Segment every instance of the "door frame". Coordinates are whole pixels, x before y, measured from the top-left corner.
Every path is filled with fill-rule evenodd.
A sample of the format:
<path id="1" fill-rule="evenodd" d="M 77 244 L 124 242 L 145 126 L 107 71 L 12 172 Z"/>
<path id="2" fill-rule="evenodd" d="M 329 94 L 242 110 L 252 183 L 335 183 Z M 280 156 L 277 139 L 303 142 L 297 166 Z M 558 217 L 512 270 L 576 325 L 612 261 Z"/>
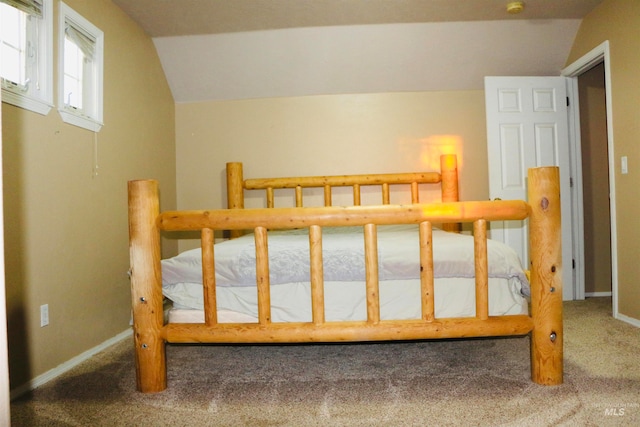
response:
<path id="1" fill-rule="evenodd" d="M 606 108 L 608 161 L 609 171 L 609 190 L 611 229 L 612 307 L 613 317 L 618 319 L 618 272 L 616 206 L 615 175 L 615 162 L 612 107 L 612 92 L 609 42 L 605 41 L 577 60 L 562 70 L 561 75 L 568 78 L 568 89 L 571 93 L 572 100 L 578 100 L 577 93 L 578 77 L 597 64 L 604 63 Z M 575 166 L 574 183 L 572 200 L 573 206 L 572 218 L 574 226 L 574 246 L 573 250 L 577 265 L 574 276 L 576 280 L 576 299 L 584 299 L 585 295 L 584 270 L 584 250 L 581 246 L 584 241 L 582 188 L 583 184 L 581 154 L 581 145 L 579 129 L 579 102 L 574 102 L 569 111 L 570 137 L 570 152 L 572 160 L 572 167 Z"/>
<path id="2" fill-rule="evenodd" d="M 0 90 L 0 425 L 10 425 L 10 389 L 9 374 L 7 330 L 6 293 L 5 283 L 4 246 L 3 184 L 2 165 L 2 149 L 3 145 L 2 134 L 2 96 Z"/>

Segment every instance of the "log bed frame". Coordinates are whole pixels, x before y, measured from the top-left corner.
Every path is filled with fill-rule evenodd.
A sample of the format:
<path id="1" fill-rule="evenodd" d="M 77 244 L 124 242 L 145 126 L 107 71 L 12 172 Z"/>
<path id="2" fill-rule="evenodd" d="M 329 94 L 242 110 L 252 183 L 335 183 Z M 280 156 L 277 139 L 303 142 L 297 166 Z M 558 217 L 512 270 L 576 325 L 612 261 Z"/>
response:
<path id="1" fill-rule="evenodd" d="M 160 212 L 157 180 L 129 181 L 129 220 L 132 304 L 137 386 L 141 392 L 159 392 L 167 387 L 165 343 L 287 343 L 404 340 L 501 336 L 531 334 L 531 377 L 536 384 L 557 385 L 563 381 L 563 347 L 559 173 L 556 167 L 535 168 L 528 171 L 528 201 L 487 201 L 459 202 L 456 156 L 441 156 L 441 172 L 264 179 L 243 179 L 241 163 L 227 163 L 228 209 Z M 421 272 L 422 318 L 413 320 L 381 320 L 379 312 L 376 226 L 386 224 L 419 224 Z M 325 322 L 324 313 L 322 247 L 322 226 L 360 225 L 364 227 L 366 278 L 367 321 Z M 520 220 L 529 218 L 530 238 L 530 276 L 531 290 L 530 315 L 488 316 L 487 221 Z M 267 229 L 308 228 L 311 262 L 312 321 L 301 323 L 271 323 Z M 434 286 L 432 248 L 432 223 L 441 223 L 446 230 L 456 231 L 462 222 L 473 223 L 476 277 L 476 316 L 467 318 L 435 318 L 434 313 Z M 164 324 L 161 270 L 161 232 L 200 230 L 202 243 L 205 324 Z M 258 292 L 258 323 L 229 324 L 217 322 L 213 242 L 215 230 L 231 230 L 232 237 L 242 234 L 243 230 L 254 230 L 256 245 L 256 280 Z M 418 183 L 441 183 L 443 203 L 420 204 L 418 198 Z M 412 205 L 389 205 L 389 184 L 407 184 L 411 185 Z M 359 206 L 361 185 L 381 185 L 383 204 L 378 206 Z M 331 187 L 348 186 L 353 188 L 354 207 L 331 207 Z M 268 208 L 244 209 L 243 192 L 247 189 L 266 189 Z M 302 188 L 324 187 L 325 207 L 302 207 Z M 273 192 L 279 188 L 295 188 L 296 208 L 273 208 Z"/>

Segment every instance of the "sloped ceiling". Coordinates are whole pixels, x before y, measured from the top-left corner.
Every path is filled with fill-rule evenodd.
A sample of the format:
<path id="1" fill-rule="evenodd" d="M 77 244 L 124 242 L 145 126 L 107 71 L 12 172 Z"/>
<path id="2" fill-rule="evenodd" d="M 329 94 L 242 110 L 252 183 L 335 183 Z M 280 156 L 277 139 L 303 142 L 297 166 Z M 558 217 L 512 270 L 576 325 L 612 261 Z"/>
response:
<path id="1" fill-rule="evenodd" d="M 183 102 L 346 93 L 482 89 L 484 75 L 558 75 L 563 68 L 581 19 L 603 0 L 527 0 L 523 14 L 511 15 L 506 12 L 506 1 L 500 0 L 121 0 L 113 0 L 153 38 L 176 102 Z"/>

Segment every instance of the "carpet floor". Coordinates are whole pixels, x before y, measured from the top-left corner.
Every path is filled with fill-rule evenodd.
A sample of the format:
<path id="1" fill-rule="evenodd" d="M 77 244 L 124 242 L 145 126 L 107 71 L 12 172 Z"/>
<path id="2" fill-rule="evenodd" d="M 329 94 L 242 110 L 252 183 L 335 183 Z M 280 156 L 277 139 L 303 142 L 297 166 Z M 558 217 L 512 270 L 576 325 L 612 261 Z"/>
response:
<path id="1" fill-rule="evenodd" d="M 11 404 L 12 426 L 426 426 L 640 426 L 640 329 L 612 318 L 610 298 L 592 298 L 584 301 L 566 302 L 564 306 L 564 383 L 559 386 L 541 386 L 530 382 L 529 337 L 387 343 L 290 345 L 169 345 L 167 349 L 168 371 L 168 389 L 155 395 L 136 392 L 133 347 L 130 339 L 121 342 Z"/>

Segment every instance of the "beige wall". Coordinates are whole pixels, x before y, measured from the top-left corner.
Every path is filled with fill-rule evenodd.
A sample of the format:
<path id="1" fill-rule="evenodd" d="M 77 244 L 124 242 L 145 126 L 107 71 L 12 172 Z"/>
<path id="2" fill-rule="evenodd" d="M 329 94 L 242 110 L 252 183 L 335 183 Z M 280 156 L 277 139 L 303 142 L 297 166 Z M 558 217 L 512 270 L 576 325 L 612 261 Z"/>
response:
<path id="1" fill-rule="evenodd" d="M 242 160 L 246 177 L 363 173 L 434 170 L 439 165 L 439 153 L 456 152 L 459 156 L 461 198 L 488 198 L 488 184 L 484 91 L 455 91 L 336 95 L 207 102 L 176 105 L 177 183 L 179 208 L 185 209 L 226 207 L 224 174 L 225 162 Z"/>
<path id="2" fill-rule="evenodd" d="M 623 315 L 640 320 L 640 264 L 637 257 L 640 252 L 640 228 L 638 224 L 640 213 L 640 199 L 637 195 L 640 182 L 640 128 L 637 121 L 640 116 L 640 54 L 640 2 L 633 0 L 606 0 L 583 20 L 567 63 L 573 62 L 606 40 L 610 43 L 611 68 L 614 151 L 616 170 L 615 169 L 618 271 L 619 312 Z M 622 175 L 620 171 L 620 156 L 628 156 L 629 174 Z"/>
<path id="3" fill-rule="evenodd" d="M 94 133 L 63 123 L 55 109 L 43 116 L 5 104 L 2 109 L 3 144 L 6 281 L 11 383 L 14 388 L 126 330 L 130 320 L 130 297 L 127 271 L 129 267 L 126 183 L 128 179 L 153 177 L 161 180 L 164 208 L 175 207 L 175 150 L 174 103 L 151 39 L 109 0 L 64 0 L 68 4 L 105 33 L 104 106 L 104 128 L 97 134 L 99 174 L 92 178 L 94 162 Z M 39 306 L 49 304 L 50 324 L 42 329 L 39 324 Z M 167 252 L 175 252 L 175 243 L 166 247 Z M 57 1 L 54 20 L 57 24 Z"/>

